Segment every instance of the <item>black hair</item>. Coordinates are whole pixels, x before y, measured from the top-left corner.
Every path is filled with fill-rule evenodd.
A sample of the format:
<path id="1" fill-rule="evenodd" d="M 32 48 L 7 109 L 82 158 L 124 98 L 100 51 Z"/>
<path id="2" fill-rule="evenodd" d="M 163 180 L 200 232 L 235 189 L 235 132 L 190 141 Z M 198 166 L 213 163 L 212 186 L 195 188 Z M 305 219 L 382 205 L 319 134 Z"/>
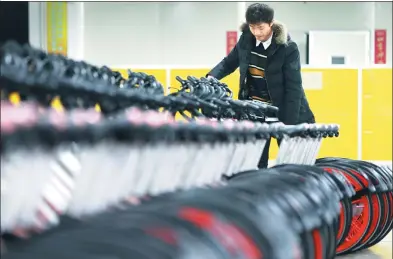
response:
<path id="1" fill-rule="evenodd" d="M 270 23 L 269 24 L 273 21 L 274 17 L 274 9 L 269 6 L 265 4 L 259 3 L 254 3 L 249 6 L 246 11 L 246 20 L 247 24 Z"/>

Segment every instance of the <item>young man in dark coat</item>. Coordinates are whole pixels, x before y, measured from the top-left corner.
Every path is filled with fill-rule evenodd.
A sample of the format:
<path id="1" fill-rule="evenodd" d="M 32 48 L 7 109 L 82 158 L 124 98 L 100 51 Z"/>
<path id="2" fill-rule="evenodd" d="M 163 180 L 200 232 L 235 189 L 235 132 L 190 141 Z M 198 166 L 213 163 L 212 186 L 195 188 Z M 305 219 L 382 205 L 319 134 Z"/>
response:
<path id="1" fill-rule="evenodd" d="M 238 68 L 240 69 L 240 89 L 238 98 L 241 100 L 248 99 L 260 100 L 271 104 L 279 108 L 279 113 L 278 117 L 280 121 L 288 125 L 293 125 L 303 123 L 315 123 L 314 116 L 310 108 L 302 86 L 301 68 L 298 45 L 289 37 L 286 26 L 274 19 L 274 10 L 266 4 L 256 3 L 249 6 L 246 12 L 246 23 L 242 25 L 242 34 L 238 42 L 231 52 L 217 65 L 207 74 L 220 80 L 233 72 Z M 266 145 L 259 163 L 259 168 L 267 168 L 270 140 Z"/>

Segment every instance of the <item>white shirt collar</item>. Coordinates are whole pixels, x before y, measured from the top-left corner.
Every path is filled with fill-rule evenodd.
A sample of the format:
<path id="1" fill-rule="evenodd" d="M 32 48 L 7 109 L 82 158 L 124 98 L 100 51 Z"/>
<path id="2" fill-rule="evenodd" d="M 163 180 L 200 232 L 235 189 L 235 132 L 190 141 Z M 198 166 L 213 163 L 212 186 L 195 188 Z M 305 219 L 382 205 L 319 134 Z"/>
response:
<path id="1" fill-rule="evenodd" d="M 266 49 L 271 45 L 273 33 L 269 38 L 269 39 L 263 42 L 262 43 L 265 49 Z M 256 46 L 259 46 L 261 42 L 261 41 L 256 40 Z"/>

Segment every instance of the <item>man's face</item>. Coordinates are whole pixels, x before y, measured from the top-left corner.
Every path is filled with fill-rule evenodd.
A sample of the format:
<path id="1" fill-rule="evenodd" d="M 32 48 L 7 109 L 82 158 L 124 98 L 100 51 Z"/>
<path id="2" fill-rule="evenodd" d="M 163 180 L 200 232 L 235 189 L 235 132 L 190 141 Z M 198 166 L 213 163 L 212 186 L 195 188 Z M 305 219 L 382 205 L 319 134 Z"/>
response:
<path id="1" fill-rule="evenodd" d="M 263 42 L 267 40 L 268 40 L 271 35 L 272 31 L 272 23 L 259 23 L 257 24 L 250 24 L 249 26 L 252 33 L 255 36 L 258 41 L 262 41 Z"/>

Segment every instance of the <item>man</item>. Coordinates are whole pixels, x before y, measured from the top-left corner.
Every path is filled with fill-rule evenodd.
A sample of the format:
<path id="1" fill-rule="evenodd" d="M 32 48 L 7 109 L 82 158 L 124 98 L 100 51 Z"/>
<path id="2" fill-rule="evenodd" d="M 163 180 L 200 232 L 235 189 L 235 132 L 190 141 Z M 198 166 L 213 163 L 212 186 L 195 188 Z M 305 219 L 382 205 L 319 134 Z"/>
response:
<path id="1" fill-rule="evenodd" d="M 241 26 L 242 34 L 238 42 L 232 51 L 216 66 L 208 73 L 208 77 L 214 77 L 220 80 L 233 72 L 240 67 L 240 84 L 239 99 L 250 99 L 263 101 L 271 104 L 279 108 L 279 112 L 278 117 L 280 121 L 288 125 L 293 125 L 303 123 L 315 123 L 314 116 L 310 108 L 302 86 L 301 69 L 298 46 L 290 37 L 287 33 L 285 25 L 274 20 L 274 10 L 266 4 L 256 3 L 249 6 L 246 12 L 246 23 Z M 270 141 L 267 142 L 258 166 L 260 168 L 266 168 L 268 165 L 268 156 Z"/>

